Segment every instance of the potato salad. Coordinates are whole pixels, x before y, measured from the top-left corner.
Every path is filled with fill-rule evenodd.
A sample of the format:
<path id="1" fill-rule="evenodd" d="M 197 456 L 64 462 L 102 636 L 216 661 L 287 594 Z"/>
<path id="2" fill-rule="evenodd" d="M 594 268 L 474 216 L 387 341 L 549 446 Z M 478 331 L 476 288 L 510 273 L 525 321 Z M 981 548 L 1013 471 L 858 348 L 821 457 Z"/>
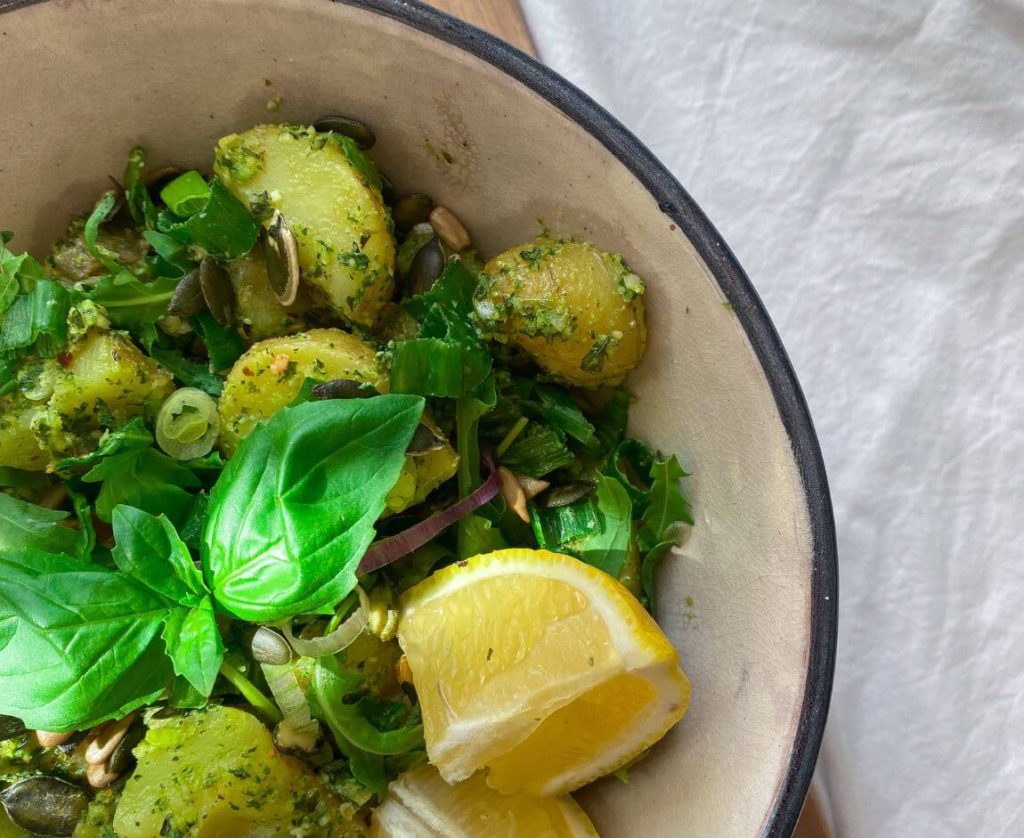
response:
<path id="1" fill-rule="evenodd" d="M 608 246 L 541 228 L 498 253 L 477 253 L 472 219 L 422 193 L 398 194 L 372 160 L 373 129 L 347 116 L 330 115 L 310 125 L 262 124 L 221 137 L 202 166 L 184 169 L 131 148 L 125 169 L 45 254 L 20 253 L 9 231 L 0 240 L 0 835 L 243 838 L 322 836 L 577 836 L 598 834 L 570 793 L 606 774 L 628 782 L 630 768 L 684 715 L 690 683 L 655 614 L 681 605 L 657 600 L 658 569 L 693 523 L 680 459 L 628 434 L 629 374 L 643 360 L 646 341 L 644 281 Z"/>

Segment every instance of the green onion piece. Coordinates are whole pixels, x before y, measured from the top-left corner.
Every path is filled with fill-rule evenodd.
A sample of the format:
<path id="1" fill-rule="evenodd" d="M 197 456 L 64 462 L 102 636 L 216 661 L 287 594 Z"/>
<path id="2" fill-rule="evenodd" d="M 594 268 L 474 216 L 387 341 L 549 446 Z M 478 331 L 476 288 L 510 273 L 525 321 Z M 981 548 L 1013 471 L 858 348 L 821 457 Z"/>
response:
<path id="1" fill-rule="evenodd" d="M 211 451 L 219 434 L 219 425 L 216 402 L 206 393 L 196 388 L 177 389 L 162 405 L 156 419 L 156 439 L 159 446 L 170 456 L 178 460 L 190 460 L 204 456 Z"/>
<path id="2" fill-rule="evenodd" d="M 600 530 L 602 525 L 596 505 L 589 497 L 575 503 L 553 508 L 530 507 L 531 521 L 534 533 L 541 548 L 558 551 L 575 540 Z"/>
<path id="3" fill-rule="evenodd" d="M 515 472 L 539 479 L 554 470 L 568 465 L 574 461 L 575 457 L 567 447 L 564 434 L 551 427 L 535 423 L 511 445 L 501 458 L 501 464 Z"/>
<path id="4" fill-rule="evenodd" d="M 159 215 L 158 230 L 186 244 L 198 245 L 212 255 L 229 261 L 250 252 L 259 234 L 259 227 L 249 210 L 232 195 L 230 191 L 215 179 L 209 186 L 210 192 L 205 205 L 185 220 L 173 212 L 164 212 Z"/>
<path id="5" fill-rule="evenodd" d="M 146 164 L 146 154 L 142 147 L 136 146 L 129 153 L 123 178 L 124 190 L 130 215 L 136 224 L 150 228 L 156 225 L 157 212 L 148 190 L 142 180 L 142 171 Z"/>
<path id="6" fill-rule="evenodd" d="M 284 717 L 276 731 L 276 740 L 279 745 L 286 748 L 297 748 L 308 752 L 314 749 L 320 734 L 319 723 L 311 717 L 310 707 L 296 676 L 294 662 L 281 665 L 261 664 L 261 668 L 274 698 Z"/>
<path id="7" fill-rule="evenodd" d="M 191 170 L 175 178 L 160 190 L 160 196 L 169 209 L 175 214 L 183 218 L 187 218 L 204 209 L 209 202 L 211 194 L 211 188 L 199 172 Z"/>
<path id="8" fill-rule="evenodd" d="M 363 632 L 369 623 L 370 607 L 369 599 L 361 586 L 356 587 L 360 605 L 347 619 L 323 636 L 311 638 L 301 638 L 293 635 L 290 619 L 281 624 L 282 631 L 289 644 L 299 655 L 309 657 L 319 657 L 335 654 L 351 645 Z"/>
<path id="9" fill-rule="evenodd" d="M 87 220 L 83 230 L 83 240 L 89 253 L 102 263 L 111 273 L 116 273 L 123 268 L 118 261 L 115 254 L 97 243 L 100 226 L 113 215 L 118 199 L 115 191 L 109 190 L 102 195 Z"/>
<path id="10" fill-rule="evenodd" d="M 419 338 L 400 342 L 395 347 L 392 361 L 391 378 L 391 392 L 454 398 L 463 396 L 483 381 L 490 370 L 491 360 L 487 354 L 445 339 L 433 338 Z"/>

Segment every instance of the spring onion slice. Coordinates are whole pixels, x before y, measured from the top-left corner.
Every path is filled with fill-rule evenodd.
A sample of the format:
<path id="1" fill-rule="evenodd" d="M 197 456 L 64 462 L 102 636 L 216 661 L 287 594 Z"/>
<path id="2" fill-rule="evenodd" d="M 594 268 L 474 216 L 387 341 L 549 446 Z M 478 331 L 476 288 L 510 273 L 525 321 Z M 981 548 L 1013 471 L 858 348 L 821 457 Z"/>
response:
<path id="1" fill-rule="evenodd" d="M 297 748 L 307 751 L 313 750 L 320 735 L 319 723 L 312 718 L 309 705 L 304 692 L 297 679 L 294 662 L 282 665 L 262 664 L 261 667 L 269 688 L 284 718 L 277 727 L 276 740 L 279 745 L 286 748 Z"/>
<path id="2" fill-rule="evenodd" d="M 456 503 L 407 529 L 400 533 L 372 544 L 363 557 L 358 567 L 357 573 L 364 575 L 387 565 L 425 545 L 446 528 L 468 516 L 475 510 L 492 500 L 499 492 L 501 483 L 497 471 L 493 471 L 482 485 Z"/>
<path id="3" fill-rule="evenodd" d="M 355 611 L 335 629 L 322 637 L 308 638 L 294 637 L 290 619 L 281 624 L 282 633 L 298 655 L 309 657 L 321 657 L 334 654 L 348 647 L 364 630 L 369 623 L 370 607 L 369 599 L 361 587 L 356 587 L 359 598 L 359 605 Z"/>
<path id="4" fill-rule="evenodd" d="M 210 452 L 219 434 L 219 423 L 216 401 L 204 391 L 191 387 L 177 389 L 165 402 L 158 412 L 155 428 L 156 441 L 162 450 L 177 460 L 189 460 L 204 456 Z"/>
<path id="5" fill-rule="evenodd" d="M 193 170 L 184 173 L 165 185 L 160 193 L 160 197 L 171 211 L 177 215 L 186 218 L 203 209 L 209 201 L 211 193 L 211 188 L 199 172 Z"/>

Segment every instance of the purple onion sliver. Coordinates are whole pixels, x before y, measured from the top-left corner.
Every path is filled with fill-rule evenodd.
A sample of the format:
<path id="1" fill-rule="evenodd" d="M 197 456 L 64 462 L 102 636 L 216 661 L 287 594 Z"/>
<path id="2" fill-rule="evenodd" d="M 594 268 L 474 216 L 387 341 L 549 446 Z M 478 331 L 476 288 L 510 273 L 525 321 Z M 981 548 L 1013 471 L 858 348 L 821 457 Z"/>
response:
<path id="1" fill-rule="evenodd" d="M 433 515 L 398 534 L 373 543 L 364 555 L 357 569 L 358 574 L 365 575 L 389 564 L 423 546 L 448 527 L 469 515 L 478 508 L 492 500 L 500 491 L 500 479 L 497 472 L 492 472 L 483 484 L 471 493 L 451 506 Z"/>

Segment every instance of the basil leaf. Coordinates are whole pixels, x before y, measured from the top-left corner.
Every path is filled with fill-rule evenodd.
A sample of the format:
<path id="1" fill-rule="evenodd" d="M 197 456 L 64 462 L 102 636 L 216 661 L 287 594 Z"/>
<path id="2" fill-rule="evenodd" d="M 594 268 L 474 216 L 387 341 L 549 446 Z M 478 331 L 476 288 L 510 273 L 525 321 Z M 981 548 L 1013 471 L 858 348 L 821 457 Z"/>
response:
<path id="1" fill-rule="evenodd" d="M 105 432 L 96 450 L 81 456 L 64 458 L 57 462 L 57 469 L 61 471 L 80 466 L 92 466 L 106 458 L 114 455 L 135 452 L 152 445 L 153 441 L 152 435 L 146 427 L 141 417 L 134 417 L 125 424 L 116 430 Z"/>
<path id="2" fill-rule="evenodd" d="M 95 506 L 97 517 L 106 522 L 111 522 L 114 508 L 122 503 L 155 514 L 166 514 L 175 525 L 184 521 L 193 504 L 193 497 L 187 489 L 199 489 L 202 484 L 186 466 L 149 447 L 141 450 L 106 457 L 81 478 L 86 483 L 102 482 Z"/>
<path id="3" fill-rule="evenodd" d="M 398 342 L 393 350 L 390 378 L 390 388 L 392 392 L 455 398 L 461 397 L 481 383 L 490 370 L 492 361 L 487 353 L 453 341 L 435 338 L 419 338 L 411 340 Z"/>
<path id="4" fill-rule="evenodd" d="M 79 545 L 80 537 L 78 532 L 59 523 L 68 518 L 69 512 L 53 510 L 20 500 L 0 492 L 0 551 L 11 550 L 34 550 L 52 553 L 80 554 Z"/>
<path id="5" fill-rule="evenodd" d="M 164 618 L 163 638 L 176 675 L 183 677 L 203 695 L 209 695 L 213 688 L 223 656 L 224 649 L 215 620 L 213 605 L 200 573 L 193 562 L 187 548 L 168 519 L 162 515 L 155 517 L 135 508 L 120 505 L 114 510 L 113 523 L 115 542 L 113 557 L 119 568 L 166 601 L 168 611 Z"/>
<path id="6" fill-rule="evenodd" d="M 208 582 L 219 605 L 234 616 L 251 621 L 270 622 L 324 609 L 338 602 L 356 586 L 355 568 L 375 535 L 374 525 L 404 464 L 406 450 L 423 412 L 423 398 L 388 394 L 367 399 L 311 402 L 281 410 L 244 440 L 211 491 L 209 510 L 203 534 L 203 563 Z"/>
<path id="7" fill-rule="evenodd" d="M 210 371 L 208 365 L 191 360 L 183 356 L 179 351 L 154 347 L 149 354 L 156 360 L 179 381 L 186 386 L 194 387 L 203 391 L 214 397 L 218 397 L 223 389 L 223 379 Z"/>
<path id="8" fill-rule="evenodd" d="M 663 542 L 670 541 L 674 543 L 683 524 L 693 524 L 690 503 L 682 492 L 679 481 L 687 475 L 674 455 L 666 459 L 656 459 L 650 469 L 651 482 L 650 503 L 643 517 L 638 534 L 638 544 L 643 552 L 649 552 Z"/>
<path id="9" fill-rule="evenodd" d="M 22 549 L 0 551 L 0 711 L 20 718 L 27 727 L 52 731 L 83 730 L 109 719 L 119 718 L 159 697 L 170 681 L 172 672 L 160 635 L 167 604 L 160 597 L 127 575 L 63 555 Z"/>

